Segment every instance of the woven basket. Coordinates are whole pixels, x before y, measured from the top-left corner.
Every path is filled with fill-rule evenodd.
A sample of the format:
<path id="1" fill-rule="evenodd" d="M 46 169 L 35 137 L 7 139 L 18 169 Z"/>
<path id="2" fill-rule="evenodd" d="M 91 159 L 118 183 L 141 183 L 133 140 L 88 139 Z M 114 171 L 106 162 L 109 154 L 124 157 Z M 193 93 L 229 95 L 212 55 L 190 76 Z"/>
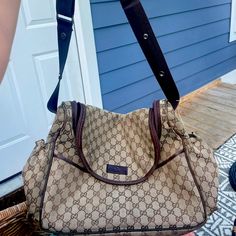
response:
<path id="1" fill-rule="evenodd" d="M 8 208 L 4 210 L 0 211 L 0 234 L 1 236 L 24 235 L 26 236 L 31 235 L 34 230 L 34 228 L 29 224 L 28 223 L 26 219 L 27 210 L 26 203 L 24 202 L 17 205 Z"/>
<path id="2" fill-rule="evenodd" d="M 40 230 L 37 223 L 32 220 L 27 219 L 27 207 L 26 202 L 23 202 L 16 205 L 12 206 L 0 211 L 0 236 L 23 236 L 44 235 L 50 235 L 50 234 L 40 231 Z M 6 206 L 8 206 L 9 202 L 9 198 L 10 198 L 14 195 L 12 195 L 5 199 L 4 198 Z M 16 201 L 17 203 L 17 198 Z"/>

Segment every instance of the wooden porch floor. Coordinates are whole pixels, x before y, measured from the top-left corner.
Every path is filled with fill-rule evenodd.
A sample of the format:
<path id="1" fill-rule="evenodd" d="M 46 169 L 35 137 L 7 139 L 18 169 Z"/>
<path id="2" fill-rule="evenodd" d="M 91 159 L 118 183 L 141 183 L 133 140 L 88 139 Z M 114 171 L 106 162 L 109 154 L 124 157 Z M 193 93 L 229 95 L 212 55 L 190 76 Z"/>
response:
<path id="1" fill-rule="evenodd" d="M 219 81 L 219 80 L 183 98 L 178 109 L 186 128 L 189 132 L 193 131 L 204 139 L 212 148 L 216 149 L 235 133 L 236 133 L 236 85 L 234 85 L 223 83 Z"/>

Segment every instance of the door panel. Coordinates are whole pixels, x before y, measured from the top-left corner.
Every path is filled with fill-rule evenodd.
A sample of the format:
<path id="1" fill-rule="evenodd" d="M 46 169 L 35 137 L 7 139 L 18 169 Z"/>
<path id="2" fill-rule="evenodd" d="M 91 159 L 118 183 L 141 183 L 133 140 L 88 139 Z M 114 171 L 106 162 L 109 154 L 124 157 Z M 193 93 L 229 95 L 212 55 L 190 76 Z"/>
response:
<path id="1" fill-rule="evenodd" d="M 49 22 L 55 23 L 54 18 L 55 20 L 55 10 L 54 12 L 55 6 L 55 2 L 53 1 L 48 1 L 34 0 L 35 1 L 30 0 L 27 0 L 23 1 L 23 6 L 22 6 L 24 13 L 25 18 L 26 20 L 26 24 L 28 27 L 33 25 L 37 25 L 38 26 L 43 23 L 46 22 L 48 23 Z"/>
<path id="2" fill-rule="evenodd" d="M 45 138 L 52 123 L 54 115 L 49 112 L 46 107 L 47 101 L 51 94 L 57 83 L 58 68 L 57 38 L 56 33 L 55 10 L 55 2 L 50 0 L 41 1 L 37 0 L 32 1 L 26 0 L 22 3 L 15 37 L 10 60 L 5 77 L 0 87 L 0 106 L 1 110 L 0 121 L 0 157 L 1 161 L 0 170 L 0 180 L 4 179 L 22 170 L 24 164 L 34 146 L 34 142 L 39 139 Z M 81 75 L 79 57 L 75 37 L 73 33 L 67 64 L 65 70 L 64 77 L 62 81 L 59 102 L 66 100 L 76 100 L 84 102 L 84 95 Z"/>

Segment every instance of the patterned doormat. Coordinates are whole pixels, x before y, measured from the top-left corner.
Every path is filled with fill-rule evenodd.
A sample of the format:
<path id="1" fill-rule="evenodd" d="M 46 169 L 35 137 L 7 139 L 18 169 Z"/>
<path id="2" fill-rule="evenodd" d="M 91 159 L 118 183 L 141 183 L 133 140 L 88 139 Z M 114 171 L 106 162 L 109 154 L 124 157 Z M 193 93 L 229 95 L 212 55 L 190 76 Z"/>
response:
<path id="1" fill-rule="evenodd" d="M 219 184 L 218 205 L 218 209 L 208 220 L 206 225 L 196 232 L 196 236 L 223 236 L 232 235 L 232 228 L 234 220 L 236 217 L 236 193 L 230 185 L 228 177 L 228 173 L 231 166 L 236 160 L 236 134 L 228 140 L 228 141 L 215 151 L 215 157 L 218 163 L 219 167 Z"/>

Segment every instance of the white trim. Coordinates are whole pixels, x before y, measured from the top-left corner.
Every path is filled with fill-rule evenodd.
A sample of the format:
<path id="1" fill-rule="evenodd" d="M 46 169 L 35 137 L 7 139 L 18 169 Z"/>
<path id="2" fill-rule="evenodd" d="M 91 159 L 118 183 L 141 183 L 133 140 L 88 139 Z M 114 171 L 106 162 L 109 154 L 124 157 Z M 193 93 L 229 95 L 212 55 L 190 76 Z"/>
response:
<path id="1" fill-rule="evenodd" d="M 76 1 L 74 18 L 75 32 L 77 43 L 81 68 L 82 78 L 84 90 L 85 99 L 85 103 L 98 107 L 103 108 L 100 84 L 96 52 L 94 36 L 94 32 L 93 28 L 91 11 L 90 0 L 83 0 L 81 1 Z"/>
<path id="2" fill-rule="evenodd" d="M 230 37 L 229 42 L 235 41 L 236 39 L 236 0 L 232 0 L 231 9 L 231 18 L 230 33 Z"/>
<path id="3" fill-rule="evenodd" d="M 228 73 L 223 76 L 221 76 L 222 83 L 223 82 L 231 84 L 236 84 L 236 70 L 234 70 Z"/>

